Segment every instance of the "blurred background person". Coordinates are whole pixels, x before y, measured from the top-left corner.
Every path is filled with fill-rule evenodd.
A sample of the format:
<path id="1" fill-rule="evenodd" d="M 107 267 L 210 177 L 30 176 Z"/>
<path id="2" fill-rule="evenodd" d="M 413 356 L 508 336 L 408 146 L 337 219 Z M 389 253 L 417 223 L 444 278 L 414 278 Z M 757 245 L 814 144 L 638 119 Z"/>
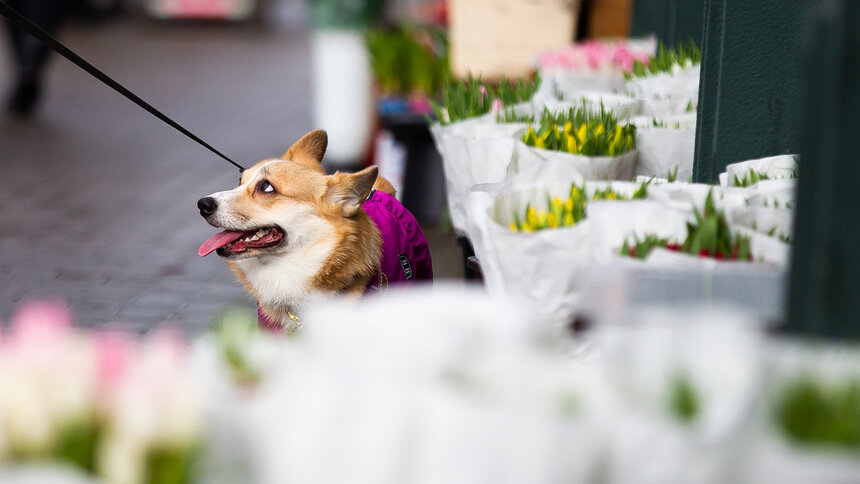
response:
<path id="1" fill-rule="evenodd" d="M 7 107 L 11 113 L 21 116 L 29 116 L 34 110 L 41 94 L 43 73 L 50 54 L 50 49 L 21 29 L 7 22 L 7 26 L 16 70 L 12 89 L 9 95 Z M 62 24 L 67 12 L 69 0 L 4 0 L 7 4 L 51 35 L 56 36 Z"/>

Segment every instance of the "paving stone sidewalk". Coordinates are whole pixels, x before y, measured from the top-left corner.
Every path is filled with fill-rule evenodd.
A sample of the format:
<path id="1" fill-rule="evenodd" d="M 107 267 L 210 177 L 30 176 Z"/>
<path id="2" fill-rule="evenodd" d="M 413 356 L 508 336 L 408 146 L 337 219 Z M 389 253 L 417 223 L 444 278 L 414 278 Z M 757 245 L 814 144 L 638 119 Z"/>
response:
<path id="1" fill-rule="evenodd" d="M 97 327 L 109 324 L 141 332 L 165 321 L 192 333 L 201 332 L 218 312 L 228 306 L 253 306 L 217 257 L 197 258 L 195 249 L 213 233 L 197 214 L 195 203 L 200 196 L 235 185 L 237 171 L 100 84 L 64 60 L 55 58 L 51 67 L 46 96 L 38 117 L 23 122 L 0 115 L 0 321 L 7 321 L 15 306 L 25 299 L 59 297 L 69 303 L 80 325 Z M 290 143 L 310 129 L 308 40 L 302 32 L 267 32 L 247 26 L 163 25 L 122 21 L 102 25 L 67 28 L 62 37 L 74 50 L 238 161 L 248 163 L 282 153 Z M 455 253 L 446 235 L 427 234 L 446 252 L 442 258 Z M 0 71 L 0 90 L 9 88 L 8 68 Z M 0 65 L 8 65 L 8 49 L 0 49 Z"/>

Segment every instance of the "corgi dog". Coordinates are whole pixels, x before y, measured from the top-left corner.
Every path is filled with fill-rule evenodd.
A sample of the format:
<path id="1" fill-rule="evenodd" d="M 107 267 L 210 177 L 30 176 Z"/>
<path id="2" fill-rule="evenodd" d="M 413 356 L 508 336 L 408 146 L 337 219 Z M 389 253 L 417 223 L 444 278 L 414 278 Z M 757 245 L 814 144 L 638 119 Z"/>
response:
<path id="1" fill-rule="evenodd" d="M 244 171 L 236 188 L 211 194 L 197 201 L 200 213 L 210 225 L 224 230 L 203 242 L 197 254 L 202 257 L 214 252 L 225 259 L 230 269 L 248 292 L 257 300 L 261 326 L 291 330 L 297 327 L 302 307 L 314 297 L 336 294 L 359 296 L 373 289 L 382 289 L 389 283 L 410 283 L 432 279 L 432 263 L 426 239 L 414 218 L 394 197 L 394 187 L 378 175 L 377 167 L 373 166 L 353 174 L 341 173 L 326 175 L 321 164 L 327 145 L 327 134 L 320 129 L 305 135 L 280 158 L 266 159 Z"/>

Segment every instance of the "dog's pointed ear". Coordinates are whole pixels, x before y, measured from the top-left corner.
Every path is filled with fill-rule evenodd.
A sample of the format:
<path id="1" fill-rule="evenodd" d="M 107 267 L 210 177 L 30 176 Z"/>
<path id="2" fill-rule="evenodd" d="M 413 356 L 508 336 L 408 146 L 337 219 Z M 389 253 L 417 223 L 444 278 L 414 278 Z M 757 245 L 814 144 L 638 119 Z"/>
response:
<path id="1" fill-rule="evenodd" d="M 340 206 L 345 217 L 351 217 L 355 215 L 369 195 L 377 178 L 378 170 L 377 166 L 372 166 L 354 174 L 336 173 L 330 177 L 326 195 L 329 201 Z"/>
<path id="2" fill-rule="evenodd" d="M 326 151 L 328 141 L 327 134 L 324 130 L 315 130 L 306 134 L 288 149 L 283 156 L 284 159 L 293 161 L 321 169 L 320 163 Z"/>

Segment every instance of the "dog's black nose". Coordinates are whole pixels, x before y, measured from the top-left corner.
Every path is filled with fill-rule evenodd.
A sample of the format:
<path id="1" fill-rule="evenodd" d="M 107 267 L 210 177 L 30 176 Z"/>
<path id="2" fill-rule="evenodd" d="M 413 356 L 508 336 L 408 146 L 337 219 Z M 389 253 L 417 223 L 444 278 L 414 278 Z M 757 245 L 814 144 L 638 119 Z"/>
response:
<path id="1" fill-rule="evenodd" d="M 198 200 L 197 205 L 200 211 L 201 216 L 206 217 L 210 216 L 216 211 L 217 207 L 217 201 L 212 197 L 205 197 Z"/>

